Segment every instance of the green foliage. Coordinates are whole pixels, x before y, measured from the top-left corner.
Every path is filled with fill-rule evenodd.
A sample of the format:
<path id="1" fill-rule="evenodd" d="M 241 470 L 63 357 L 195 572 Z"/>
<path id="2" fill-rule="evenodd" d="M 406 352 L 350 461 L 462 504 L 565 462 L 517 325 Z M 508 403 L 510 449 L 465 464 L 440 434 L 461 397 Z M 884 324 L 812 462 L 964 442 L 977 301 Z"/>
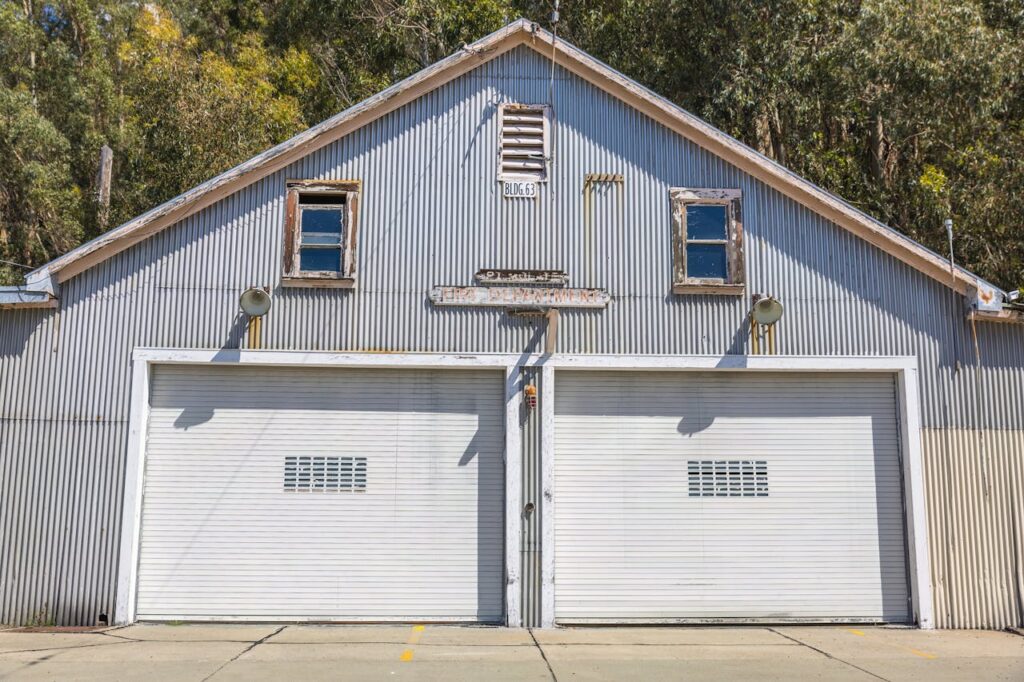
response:
<path id="1" fill-rule="evenodd" d="M 1009 288 L 1024 277 L 1024 168 L 1020 162 L 1024 141 L 1024 8 L 1012 0 L 715 0 L 669 0 L 601 2 L 565 0 L 563 36 L 798 173 L 943 254 L 947 253 L 943 220 L 951 216 L 957 225 L 956 259 L 984 277 Z M 547 11 L 544 2 L 522 3 L 524 11 L 540 22 Z"/>
<path id="2" fill-rule="evenodd" d="M 957 222 L 957 261 L 1007 288 L 1024 280 L 1024 12 L 1015 0 L 563 0 L 559 34 L 760 151 L 938 251 L 945 254 L 944 217 Z M 337 0 L 165 0 L 159 4 L 90 0 L 0 0 L 0 258 L 36 265 L 103 231 L 93 195 L 99 148 L 105 143 L 114 149 L 115 166 L 110 226 L 126 220 L 449 54 L 520 15 L 548 26 L 551 0 L 368 0 L 359 4 Z M 1 281 L 16 281 L 16 269 L 0 269 Z"/>
<path id="3" fill-rule="evenodd" d="M 294 50 L 278 58 L 267 50 L 259 33 L 237 33 L 231 57 L 202 49 L 197 38 L 185 35 L 171 14 L 151 5 L 141 8 L 117 49 L 117 61 L 126 76 L 123 80 L 124 109 L 121 124 L 131 137 L 119 152 L 128 177 L 120 177 L 116 185 L 117 216 L 123 220 L 182 191 L 306 128 L 299 101 L 307 86 L 315 85 L 315 79 L 294 73 L 302 64 Z"/>
<path id="4" fill-rule="evenodd" d="M 44 262 L 77 245 L 82 237 L 77 210 L 79 203 L 79 191 L 72 180 L 69 162 L 70 146 L 54 125 L 38 114 L 33 105 L 30 92 L 0 86 L 0 156 L 4 161 L 0 165 L 0 259 L 16 263 L 39 263 Z M 18 279 L 20 272 L 11 264 L 0 263 L 0 278 L 10 281 Z"/>

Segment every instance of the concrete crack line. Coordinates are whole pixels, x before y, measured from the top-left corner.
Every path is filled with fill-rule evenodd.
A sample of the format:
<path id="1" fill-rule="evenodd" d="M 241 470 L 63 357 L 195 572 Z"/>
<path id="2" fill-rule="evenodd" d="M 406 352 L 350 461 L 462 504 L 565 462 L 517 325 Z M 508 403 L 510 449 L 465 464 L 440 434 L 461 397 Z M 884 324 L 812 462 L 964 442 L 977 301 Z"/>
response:
<path id="1" fill-rule="evenodd" d="M 837 657 L 823 650 L 806 643 L 802 641 L 771 628 L 765 628 L 769 631 L 793 642 L 810 649 L 828 658 L 844 664 L 884 682 L 891 682 L 890 680 L 857 665 L 843 659 Z"/>
<path id="2" fill-rule="evenodd" d="M 419 648 L 533 648 L 533 643 L 511 644 L 491 644 L 485 643 L 481 644 L 465 643 L 454 644 L 450 643 L 427 643 L 419 642 L 414 645 Z M 358 641 L 346 641 L 330 642 L 331 644 L 348 645 L 402 645 L 402 642 L 391 640 L 383 640 L 377 641 L 362 640 Z M 311 645 L 326 644 L 322 641 L 308 641 L 290 640 L 283 642 L 268 642 L 274 646 Z M 790 645 L 778 645 L 782 646 L 792 646 Z"/>
<path id="3" fill-rule="evenodd" d="M 732 648 L 746 648 L 751 646 L 764 647 L 793 647 L 802 646 L 798 643 L 760 643 L 756 644 L 694 643 L 678 642 L 672 643 L 628 642 L 621 645 L 632 647 L 660 647 L 664 648 L 679 647 L 694 647 L 709 648 L 713 647 Z M 611 642 L 585 642 L 561 641 L 549 643 L 550 646 L 593 647 L 608 647 Z M 504 645 L 508 646 L 530 646 L 528 645 Z"/>
<path id="4" fill-rule="evenodd" d="M 108 635 L 110 637 L 129 642 L 164 642 L 187 643 L 250 643 L 254 640 L 248 639 L 215 639 L 211 638 L 193 639 L 145 639 L 121 636 L 117 635 Z"/>
<path id="5" fill-rule="evenodd" d="M 527 628 L 528 631 L 548 670 L 553 682 L 557 682 L 557 678 L 549 661 L 544 651 L 535 636 L 532 628 Z"/>
<path id="6" fill-rule="evenodd" d="M 88 648 L 111 646 L 128 643 L 133 640 L 126 640 L 124 641 L 106 642 L 90 644 L 47 647 L 35 649 L 4 651 L 0 652 L 0 656 L 11 654 L 24 653 L 44 652 L 49 651 L 61 651 Z"/>
<path id="7" fill-rule="evenodd" d="M 130 641 L 134 642 L 143 641 L 147 641 L 120 635 L 111 634 L 106 631 L 101 632 L 95 633 L 102 636 L 120 640 L 125 641 Z"/>
<path id="8" fill-rule="evenodd" d="M 229 660 L 224 663 L 201 681 L 206 682 L 209 680 L 231 663 L 237 660 L 242 656 L 281 632 L 289 626 L 281 626 L 276 630 L 260 639 L 253 642 L 247 647 Z"/>

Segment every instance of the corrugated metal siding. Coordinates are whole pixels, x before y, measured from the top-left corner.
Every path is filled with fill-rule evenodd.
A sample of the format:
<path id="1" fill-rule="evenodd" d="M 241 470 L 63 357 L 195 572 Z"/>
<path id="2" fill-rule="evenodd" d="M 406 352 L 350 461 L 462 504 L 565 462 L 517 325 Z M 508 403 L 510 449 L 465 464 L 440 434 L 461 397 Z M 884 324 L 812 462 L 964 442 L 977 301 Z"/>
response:
<path id="1" fill-rule="evenodd" d="M 522 596 L 521 613 L 524 627 L 540 627 L 542 623 L 541 598 L 541 586 L 542 546 L 541 539 L 542 517 L 545 507 L 542 492 L 542 461 L 541 418 L 539 406 L 530 409 L 524 396 L 520 410 L 522 473 L 522 503 L 525 511 L 522 516 L 521 557 L 521 570 Z M 539 396 L 543 391 L 541 371 L 536 369 L 524 369 L 520 372 L 522 388 L 532 384 L 537 388 Z M 532 503 L 534 507 L 531 513 L 525 513 L 526 506 Z"/>
<path id="2" fill-rule="evenodd" d="M 113 583 L 117 564 L 117 545 L 120 531 L 126 424 L 120 422 L 5 420 L 0 441 L 0 550 L 1 622 L 52 624 L 96 623 L 102 613 L 112 622 L 114 605 Z"/>
<path id="3" fill-rule="evenodd" d="M 1024 499 L 1024 431 L 924 430 L 922 442 L 926 484 L 936 623 L 941 628 L 1004 628 L 1024 624 L 1024 536 L 1021 506 Z"/>
<path id="4" fill-rule="evenodd" d="M 614 298 L 607 311 L 562 311 L 559 351 L 633 354 L 744 353 L 749 342 L 745 321 L 749 298 L 671 295 L 669 186 L 742 188 L 749 290 L 775 294 L 787 307 L 777 335 L 781 354 L 916 354 L 920 359 L 924 425 L 928 427 L 1024 429 L 1024 329 L 1010 325 L 979 325 L 980 391 L 973 372 L 954 372 L 955 360 L 970 364 L 974 351 L 959 299 L 954 301 L 945 287 L 853 236 L 564 70 L 556 69 L 552 175 L 537 200 L 504 200 L 497 183 L 497 104 L 503 101 L 544 103 L 548 95 L 549 62 L 522 46 L 210 207 L 64 284 L 60 310 L 0 311 L 0 435 L 5 467 L 13 467 L 14 456 L 35 460 L 46 456 L 39 437 L 55 420 L 105 425 L 106 434 L 90 445 L 94 477 L 83 481 L 59 472 L 30 504 L 4 487 L 0 567 L 64 541 L 64 533 L 33 513 L 36 504 L 61 510 L 77 499 L 117 514 L 119 502 L 99 481 L 121 479 L 128 407 L 130 351 L 134 346 L 237 347 L 244 335 L 236 297 L 250 285 L 272 286 L 275 304 L 264 326 L 266 348 L 483 352 L 537 350 L 542 337 L 536 321 L 511 319 L 498 309 L 432 308 L 426 295 L 437 284 L 468 284 L 480 267 L 565 268 L 573 286 L 606 286 Z M 280 288 L 284 179 L 309 177 L 363 179 L 364 198 L 359 239 L 359 284 L 354 291 Z M 61 622 L 86 622 L 113 600 L 113 564 L 105 562 L 94 593 L 59 594 L 44 576 L 60 567 L 42 558 L 31 572 L 5 573 L 2 620 L 25 620 L 45 604 L 62 613 Z M 588 172 L 623 173 L 622 195 L 613 185 L 596 186 L 590 219 L 583 219 L 582 178 Z M 88 563 L 114 552 L 114 537 L 88 550 Z M 79 612 L 63 605 L 88 596 L 93 608 Z"/>

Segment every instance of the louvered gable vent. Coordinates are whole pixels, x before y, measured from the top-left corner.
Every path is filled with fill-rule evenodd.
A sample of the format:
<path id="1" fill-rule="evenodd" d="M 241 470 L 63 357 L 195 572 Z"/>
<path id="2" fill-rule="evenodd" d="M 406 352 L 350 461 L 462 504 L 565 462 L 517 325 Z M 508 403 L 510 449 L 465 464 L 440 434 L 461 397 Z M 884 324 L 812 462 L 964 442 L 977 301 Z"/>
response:
<path id="1" fill-rule="evenodd" d="M 544 181 L 546 176 L 547 138 L 547 112 L 544 106 L 505 104 L 501 106 L 501 143 L 500 174 L 501 179 L 515 179 L 533 181 Z"/>

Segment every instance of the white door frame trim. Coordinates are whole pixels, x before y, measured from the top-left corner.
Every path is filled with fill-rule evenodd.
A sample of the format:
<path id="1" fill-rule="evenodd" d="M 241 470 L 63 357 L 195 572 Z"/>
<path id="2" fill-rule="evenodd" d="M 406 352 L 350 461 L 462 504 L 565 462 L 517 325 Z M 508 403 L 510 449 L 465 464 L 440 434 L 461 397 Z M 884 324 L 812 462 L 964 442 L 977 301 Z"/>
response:
<path id="1" fill-rule="evenodd" d="M 146 431 L 149 415 L 150 386 L 153 365 L 196 364 L 250 366 L 278 366 L 378 368 L 439 368 L 492 369 L 502 371 L 505 387 L 505 567 L 505 623 L 511 627 L 521 626 L 520 592 L 521 460 L 519 417 L 521 394 L 519 386 L 518 371 L 523 355 L 393 354 L 231 350 L 201 350 L 138 348 L 133 354 L 133 363 L 128 443 L 114 623 L 127 624 L 136 621 L 138 573 L 145 463 Z"/>
<path id="2" fill-rule="evenodd" d="M 554 393 L 556 370 L 838 372 L 887 372 L 895 375 L 901 432 L 901 455 L 904 465 L 904 501 L 913 614 L 918 627 L 929 629 L 934 627 L 921 450 L 919 393 L 916 356 L 677 356 L 497 354 L 475 353 L 364 353 L 323 351 L 215 350 L 137 348 L 133 354 L 130 413 L 116 599 L 115 623 L 124 624 L 135 621 L 146 441 L 151 376 L 153 365 L 188 364 L 386 368 L 486 368 L 504 371 L 506 411 L 505 456 L 506 495 L 505 550 L 506 580 L 505 592 L 506 624 L 511 627 L 521 626 L 520 544 L 521 528 L 521 447 L 518 422 L 522 396 L 517 372 L 523 367 L 543 367 L 541 404 L 542 432 L 542 577 L 542 626 L 554 627 Z"/>
<path id="3" fill-rule="evenodd" d="M 554 389 L 557 371 L 615 370 L 620 371 L 835 372 L 880 372 L 894 374 L 898 393 L 896 398 L 900 432 L 900 453 L 903 470 L 904 513 L 912 614 L 915 623 L 922 629 L 934 629 L 933 603 L 921 447 L 921 433 L 917 359 L 913 356 L 858 357 L 786 356 L 610 356 L 575 355 L 555 357 L 544 366 L 543 426 L 542 447 L 544 501 L 547 506 L 542 517 L 542 627 L 555 627 L 554 554 L 557 548 L 555 537 L 554 446 Z"/>

